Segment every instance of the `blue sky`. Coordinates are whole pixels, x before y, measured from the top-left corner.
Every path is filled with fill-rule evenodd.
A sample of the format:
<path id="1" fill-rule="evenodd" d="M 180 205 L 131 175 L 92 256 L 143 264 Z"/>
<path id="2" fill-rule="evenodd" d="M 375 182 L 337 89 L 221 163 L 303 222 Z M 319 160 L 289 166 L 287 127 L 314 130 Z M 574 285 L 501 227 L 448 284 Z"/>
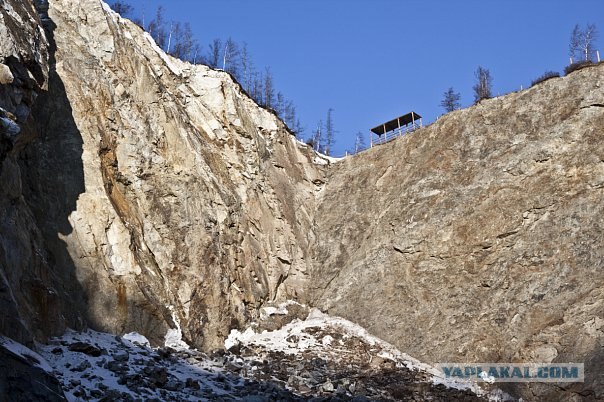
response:
<path id="1" fill-rule="evenodd" d="M 413 109 L 424 117 L 424 123 L 432 121 L 443 112 L 439 105 L 443 92 L 451 86 L 461 94 L 463 107 L 470 106 L 473 100 L 474 71 L 480 65 L 489 69 L 493 78 L 493 94 L 502 94 L 528 86 L 533 79 L 550 70 L 562 72 L 568 61 L 568 44 L 571 31 L 575 24 L 595 23 L 601 33 L 595 44 L 604 57 L 604 0 L 598 0 L 506 0 L 471 0 L 467 1 L 435 0 L 413 1 L 389 0 L 126 0 L 135 7 L 136 17 L 144 11 L 147 19 L 153 15 L 158 5 L 164 6 L 166 19 L 190 23 L 198 40 L 206 49 L 212 38 L 228 38 L 247 43 L 257 68 L 270 66 L 274 75 L 276 87 L 295 103 L 307 137 L 331 107 L 337 135 L 334 154 L 339 156 L 353 147 L 355 134 L 360 130 L 367 136 L 370 128 Z"/>

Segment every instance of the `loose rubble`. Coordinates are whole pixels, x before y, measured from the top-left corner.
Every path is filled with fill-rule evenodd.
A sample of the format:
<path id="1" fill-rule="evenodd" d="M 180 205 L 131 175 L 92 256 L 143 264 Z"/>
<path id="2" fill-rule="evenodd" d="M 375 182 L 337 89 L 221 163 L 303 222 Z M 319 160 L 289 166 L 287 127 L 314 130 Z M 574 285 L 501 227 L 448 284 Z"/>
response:
<path id="1" fill-rule="evenodd" d="M 368 335 L 363 329 L 345 320 L 328 316 L 312 309 L 305 320 L 294 318 L 280 328 L 259 333 L 253 331 L 267 322 L 259 323 L 243 332 L 233 330 L 226 343 L 228 350 L 219 350 L 209 354 L 190 349 L 175 350 L 169 347 L 151 348 L 145 338 L 137 334 L 129 334 L 123 337 L 92 331 L 78 332 L 71 331 L 45 345 L 40 345 L 41 354 L 49 363 L 55 376 L 60 380 L 68 400 L 75 401 L 259 401 L 424 401 L 479 401 L 498 400 L 494 393 L 488 394 L 479 388 L 442 380 L 434 370 L 403 354 L 388 344 Z M 271 309 L 263 321 L 273 321 L 271 313 L 277 312 L 276 320 L 283 322 L 288 309 Z"/>

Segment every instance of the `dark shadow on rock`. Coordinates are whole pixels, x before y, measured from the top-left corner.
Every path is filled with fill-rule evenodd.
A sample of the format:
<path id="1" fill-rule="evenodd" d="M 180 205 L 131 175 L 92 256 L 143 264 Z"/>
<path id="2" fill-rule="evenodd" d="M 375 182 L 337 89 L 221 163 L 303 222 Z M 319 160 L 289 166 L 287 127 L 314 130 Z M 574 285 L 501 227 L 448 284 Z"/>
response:
<path id="1" fill-rule="evenodd" d="M 72 109 L 63 83 L 56 70 L 54 31 L 56 27 L 52 21 L 47 19 L 43 23 L 49 43 L 49 67 L 48 91 L 41 93 L 33 107 L 31 117 L 26 132 L 33 137 L 33 141 L 20 152 L 20 165 L 23 178 L 23 195 L 40 232 L 44 246 L 41 258 L 44 268 L 30 285 L 31 297 L 38 302 L 40 309 L 40 320 L 33 325 L 42 336 L 51 336 L 63 332 L 66 327 L 77 329 L 85 327 L 84 313 L 86 304 L 85 292 L 76 277 L 76 266 L 61 236 L 70 234 L 73 229 L 68 218 L 76 208 L 79 195 L 85 191 L 82 155 L 83 151 L 83 140 L 72 115 Z"/>
<path id="2" fill-rule="evenodd" d="M 14 352 L 0 344 L 0 382 L 0 402 L 29 402 L 33 401 L 48 402 L 57 402 L 66 401 L 63 391 L 58 380 L 49 373 L 39 367 L 39 362 L 36 357 L 27 355 L 20 355 Z"/>

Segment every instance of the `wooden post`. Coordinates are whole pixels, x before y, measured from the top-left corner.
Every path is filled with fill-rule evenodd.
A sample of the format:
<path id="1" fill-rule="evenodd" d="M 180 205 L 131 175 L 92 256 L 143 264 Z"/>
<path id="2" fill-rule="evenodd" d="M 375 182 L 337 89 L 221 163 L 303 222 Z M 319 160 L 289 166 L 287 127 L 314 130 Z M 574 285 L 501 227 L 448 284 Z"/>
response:
<path id="1" fill-rule="evenodd" d="M 398 129 L 398 133 L 400 137 L 402 134 L 400 123 L 400 118 L 397 118 Z"/>
<path id="2" fill-rule="evenodd" d="M 596 51 L 597 58 L 598 64 L 600 61 L 600 57 L 599 50 Z"/>
<path id="3" fill-rule="evenodd" d="M 415 129 L 415 125 L 414 112 L 411 112 L 412 118 L 412 129 Z"/>
<path id="4" fill-rule="evenodd" d="M 571 56 L 570 59 L 570 64 L 573 64 L 573 60 Z"/>
<path id="5" fill-rule="evenodd" d="M 374 147 L 373 146 L 373 142 L 372 139 L 373 141 L 372 134 L 373 134 L 370 130 L 370 148 Z"/>
<path id="6" fill-rule="evenodd" d="M 420 128 L 424 127 L 423 126 L 422 123 L 422 119 L 420 116 Z"/>
<path id="7" fill-rule="evenodd" d="M 383 128 L 384 132 L 383 134 L 382 143 L 386 142 L 385 141 L 386 135 L 386 128 L 385 124 L 383 124 Z"/>

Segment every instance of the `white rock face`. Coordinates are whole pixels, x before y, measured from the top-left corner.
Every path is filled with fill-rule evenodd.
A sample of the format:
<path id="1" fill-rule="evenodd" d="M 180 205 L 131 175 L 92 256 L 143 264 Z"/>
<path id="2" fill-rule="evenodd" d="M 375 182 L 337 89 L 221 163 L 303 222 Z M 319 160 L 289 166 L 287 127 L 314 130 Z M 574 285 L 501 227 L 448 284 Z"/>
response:
<path id="1" fill-rule="evenodd" d="M 81 294 L 83 314 L 94 328 L 114 332 L 140 331 L 153 342 L 161 344 L 167 331 L 179 329 L 185 342 L 203 348 L 219 347 L 231 329 L 256 316 L 263 303 L 294 298 L 304 300 L 309 262 L 307 256 L 315 190 L 324 169 L 313 164 L 313 153 L 296 141 L 274 114 L 257 106 L 227 74 L 202 66 L 193 66 L 164 54 L 141 28 L 121 18 L 97 0 L 50 1 L 49 16 L 54 25 L 56 72 L 51 78 L 48 95 L 40 102 L 49 106 L 34 117 L 39 121 L 49 121 L 41 134 L 45 141 L 31 146 L 32 162 L 28 165 L 29 189 L 40 196 L 30 204 L 48 241 L 53 258 L 78 278 L 72 293 Z M 44 174 L 50 166 L 57 174 Z"/>

